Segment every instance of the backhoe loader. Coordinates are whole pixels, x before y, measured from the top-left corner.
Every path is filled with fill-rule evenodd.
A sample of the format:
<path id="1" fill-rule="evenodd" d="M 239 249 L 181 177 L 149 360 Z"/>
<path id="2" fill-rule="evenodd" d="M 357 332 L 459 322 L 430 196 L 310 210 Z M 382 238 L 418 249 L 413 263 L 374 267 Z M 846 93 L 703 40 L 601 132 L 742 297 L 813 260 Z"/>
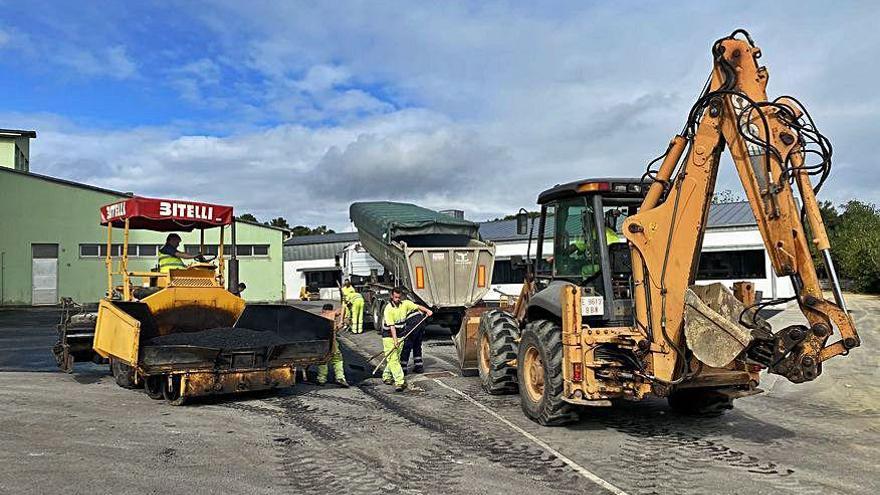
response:
<path id="1" fill-rule="evenodd" d="M 762 53 L 745 30 L 737 30 L 712 45 L 713 69 L 701 95 L 690 110 L 683 130 L 672 139 L 665 153 L 653 161 L 642 178 L 589 179 L 556 186 L 538 195 L 540 211 L 536 253 L 513 311 L 475 307 L 467 315 L 455 339 L 463 372 L 477 370 L 485 390 L 492 394 L 519 393 L 524 414 L 542 425 L 560 425 L 576 420 L 584 406 L 610 406 L 615 399 L 638 400 L 650 397 L 666 397 L 672 409 L 686 413 L 716 414 L 730 408 L 735 398 L 759 393 L 760 372 L 776 373 L 795 383 L 817 379 L 825 361 L 861 345 L 846 306 L 831 258 L 829 242 L 815 196 L 830 172 L 831 146 L 800 102 L 793 97 L 767 98 L 768 70 L 758 63 Z M 725 150 L 730 153 L 776 274 L 791 278 L 796 295 L 790 299 L 754 302 L 754 289 L 746 283 L 736 285 L 736 295 L 723 285 L 697 286 L 694 281 L 721 156 Z M 758 315 L 761 308 L 796 300 L 807 323 L 774 330 Z M 825 299 L 812 255 L 822 258 L 834 300 Z M 546 222 L 554 222 L 552 256 L 542 252 Z M 521 234 L 529 227 L 526 216 L 517 218 Z"/>

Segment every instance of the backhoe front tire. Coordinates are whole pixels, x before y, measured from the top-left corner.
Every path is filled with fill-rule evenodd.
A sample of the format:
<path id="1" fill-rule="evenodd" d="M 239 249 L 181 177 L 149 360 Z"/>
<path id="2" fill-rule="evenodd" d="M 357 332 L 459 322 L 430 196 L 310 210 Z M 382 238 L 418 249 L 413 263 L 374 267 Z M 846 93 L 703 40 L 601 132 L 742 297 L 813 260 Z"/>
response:
<path id="1" fill-rule="evenodd" d="M 111 372 L 117 385 L 123 388 L 129 389 L 133 389 L 138 387 L 135 381 L 135 370 L 128 365 L 118 360 L 111 358 L 110 361 Z"/>
<path id="2" fill-rule="evenodd" d="M 579 419 L 576 407 L 562 400 L 563 388 L 563 347 L 561 339 L 561 328 L 556 322 L 545 320 L 536 320 L 525 325 L 519 345 L 517 367 L 517 376 L 522 410 L 527 417 L 544 426 L 560 426 L 575 422 Z"/>
<path id="3" fill-rule="evenodd" d="M 512 394 L 518 392 L 516 367 L 508 364 L 517 358 L 517 342 L 520 332 L 516 319 L 511 315 L 499 310 L 490 310 L 481 315 L 478 330 L 478 369 L 483 389 L 488 393 L 494 395 Z"/>
<path id="4" fill-rule="evenodd" d="M 705 417 L 716 417 L 722 415 L 727 411 L 733 409 L 733 399 L 713 389 L 697 388 L 695 389 L 685 389 L 674 392 L 667 398 L 668 403 L 671 409 L 678 413 L 683 415 Z"/>

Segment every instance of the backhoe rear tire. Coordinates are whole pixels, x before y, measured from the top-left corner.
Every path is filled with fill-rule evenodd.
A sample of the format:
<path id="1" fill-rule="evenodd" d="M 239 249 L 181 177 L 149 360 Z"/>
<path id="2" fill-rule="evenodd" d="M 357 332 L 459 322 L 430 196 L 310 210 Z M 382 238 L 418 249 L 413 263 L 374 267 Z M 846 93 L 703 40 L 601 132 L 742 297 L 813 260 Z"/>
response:
<path id="1" fill-rule="evenodd" d="M 561 329 L 558 323 L 546 320 L 536 320 L 525 325 L 519 345 L 517 365 L 517 377 L 522 410 L 527 417 L 544 426 L 559 426 L 576 422 L 579 418 L 576 407 L 562 400 L 563 388 L 563 347 L 561 339 Z"/>
<path id="2" fill-rule="evenodd" d="M 494 395 L 514 394 L 518 391 L 516 367 L 508 363 L 517 358 L 517 342 L 520 332 L 516 319 L 511 315 L 500 310 L 490 310 L 481 315 L 478 330 L 478 369 L 483 389 L 488 393 Z"/>
<path id="3" fill-rule="evenodd" d="M 118 360 L 111 358 L 110 361 L 111 372 L 117 385 L 123 388 L 129 389 L 133 389 L 138 387 L 135 381 L 135 370 L 128 365 Z"/>
<path id="4" fill-rule="evenodd" d="M 714 389 L 696 388 L 694 389 L 685 389 L 674 392 L 667 398 L 668 403 L 671 409 L 680 414 L 691 416 L 710 417 L 716 417 L 722 415 L 727 411 L 733 409 L 733 399 Z"/>

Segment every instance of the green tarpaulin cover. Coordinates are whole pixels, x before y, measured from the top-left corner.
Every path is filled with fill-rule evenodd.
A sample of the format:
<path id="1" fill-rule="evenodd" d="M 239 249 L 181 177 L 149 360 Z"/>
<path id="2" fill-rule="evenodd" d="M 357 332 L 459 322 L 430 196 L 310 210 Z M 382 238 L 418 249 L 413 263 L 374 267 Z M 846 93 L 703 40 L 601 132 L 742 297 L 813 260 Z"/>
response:
<path id="1" fill-rule="evenodd" d="M 350 218 L 358 230 L 369 234 L 384 241 L 395 240 L 401 237 L 437 234 L 446 235 L 465 236 L 475 239 L 479 238 L 478 231 L 479 227 L 476 223 L 460 219 L 409 203 L 387 202 L 355 202 L 350 207 Z"/>

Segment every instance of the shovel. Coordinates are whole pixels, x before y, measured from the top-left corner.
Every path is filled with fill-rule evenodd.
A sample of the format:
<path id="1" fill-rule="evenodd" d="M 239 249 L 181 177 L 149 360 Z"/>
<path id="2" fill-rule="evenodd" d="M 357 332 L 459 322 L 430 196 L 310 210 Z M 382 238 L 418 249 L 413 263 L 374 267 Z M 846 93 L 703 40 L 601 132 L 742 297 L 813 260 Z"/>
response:
<path id="1" fill-rule="evenodd" d="M 383 358 L 376 367 L 372 371 L 371 375 L 375 376 L 380 367 L 385 363 L 392 353 L 396 352 L 399 347 L 404 344 L 405 340 L 427 320 L 429 316 L 424 316 L 411 330 L 400 339 L 398 339 L 398 344 L 385 354 L 384 350 L 376 354 L 369 359 L 369 362 L 376 358 L 384 354 Z"/>

